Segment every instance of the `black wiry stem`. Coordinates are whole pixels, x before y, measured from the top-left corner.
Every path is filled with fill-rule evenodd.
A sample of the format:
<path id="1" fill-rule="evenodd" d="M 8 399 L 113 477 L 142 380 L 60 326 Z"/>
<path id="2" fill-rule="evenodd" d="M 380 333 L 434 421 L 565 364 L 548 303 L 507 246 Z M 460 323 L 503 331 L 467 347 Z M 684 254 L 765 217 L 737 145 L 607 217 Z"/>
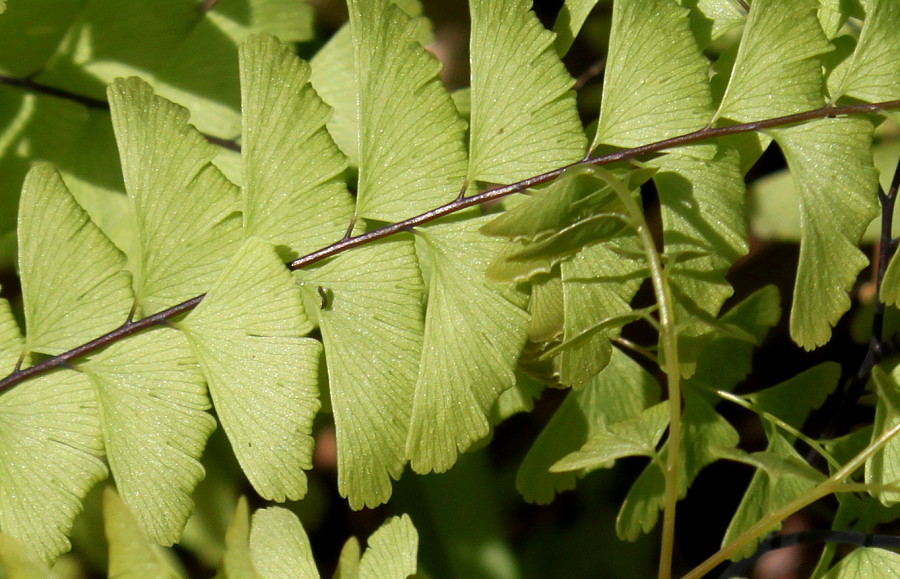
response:
<path id="1" fill-rule="evenodd" d="M 91 109 L 110 111 L 110 106 L 107 101 L 82 95 L 33 81 L 29 78 L 19 78 L 0 75 L 0 85 L 4 85 L 16 87 L 32 92 L 47 95 L 77 103 Z M 223 138 L 201 133 L 206 140 L 212 144 L 236 152 L 240 152 L 240 147 L 235 141 Z"/>
<path id="2" fill-rule="evenodd" d="M 291 270 L 296 270 L 336 255 L 355 247 L 402 232 L 464 209 L 501 198 L 556 179 L 572 167 L 589 165 L 600 166 L 704 140 L 778 127 L 821 118 L 856 114 L 877 113 L 881 111 L 900 108 L 900 100 L 870 104 L 859 104 L 823 108 L 765 120 L 722 127 L 709 127 L 690 133 L 633 148 L 594 157 L 588 157 L 575 163 L 508 185 L 497 187 L 466 197 L 459 197 L 451 202 L 406 220 L 384 226 L 373 231 L 346 238 L 286 264 Z M 29 368 L 12 372 L 0 381 L 0 392 L 45 372 L 67 366 L 71 361 L 101 349 L 123 338 L 159 325 L 164 325 L 167 321 L 192 310 L 200 303 L 205 295 L 201 295 L 137 321 L 127 321 L 112 331 L 64 353 L 47 359 Z"/>

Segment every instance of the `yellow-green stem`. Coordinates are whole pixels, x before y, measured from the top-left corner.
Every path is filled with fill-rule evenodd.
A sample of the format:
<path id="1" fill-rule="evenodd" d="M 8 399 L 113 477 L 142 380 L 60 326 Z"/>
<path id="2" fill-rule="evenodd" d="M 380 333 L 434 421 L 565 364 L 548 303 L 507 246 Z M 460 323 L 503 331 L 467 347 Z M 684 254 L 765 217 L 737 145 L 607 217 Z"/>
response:
<path id="1" fill-rule="evenodd" d="M 610 184 L 623 202 L 641 241 L 648 263 L 654 293 L 659 309 L 660 342 L 667 382 L 670 416 L 666 464 L 664 468 L 664 508 L 658 577 L 664 579 L 671 578 L 673 556 L 676 507 L 678 496 L 681 432 L 681 391 L 677 333 L 672 299 L 660 256 L 641 209 L 628 189 L 619 179 L 604 169 L 597 168 L 597 173 Z"/>

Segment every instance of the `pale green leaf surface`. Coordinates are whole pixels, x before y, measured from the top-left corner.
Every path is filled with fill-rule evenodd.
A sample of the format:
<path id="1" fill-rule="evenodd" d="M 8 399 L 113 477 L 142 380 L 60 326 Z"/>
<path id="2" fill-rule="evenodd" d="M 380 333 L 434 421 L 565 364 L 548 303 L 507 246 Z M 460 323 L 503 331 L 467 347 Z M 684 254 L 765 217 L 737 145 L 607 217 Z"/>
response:
<path id="1" fill-rule="evenodd" d="M 580 470 L 588 471 L 608 467 L 613 460 L 630 456 L 652 456 L 661 437 L 668 425 L 669 419 L 668 402 L 663 402 L 645 410 L 638 416 L 619 422 L 606 425 L 600 432 L 594 433 L 579 450 L 568 455 L 551 466 L 550 472 L 562 472 Z"/>
<path id="2" fill-rule="evenodd" d="M 752 478 L 722 540 L 722 545 L 728 544 L 767 514 L 779 508 L 813 488 L 824 476 L 807 465 L 791 444 L 772 428 L 766 428 L 770 443 L 765 454 L 775 455 L 785 462 L 780 467 L 773 461 L 768 461 L 767 468 L 757 469 Z M 734 558 L 743 558 L 751 555 L 756 547 L 756 542 L 747 545 L 736 554 Z M 776 525 L 768 531 L 779 529 L 781 525 Z"/>
<path id="3" fill-rule="evenodd" d="M 831 91 L 831 100 L 836 101 L 844 96 L 852 97 L 867 102 L 875 102 L 900 99 L 900 35 L 897 31 L 897 24 L 900 20 L 900 4 L 894 0 L 869 0 L 866 15 L 856 48 L 838 86 Z"/>
<path id="4" fill-rule="evenodd" d="M 488 412 L 501 393 L 514 385 L 516 362 L 525 343 L 529 319 L 526 311 L 527 295 L 511 286 L 485 280 L 484 272 L 504 242 L 481 235 L 477 229 L 492 217 L 485 217 L 433 225 L 418 231 L 427 243 L 430 275 L 422 356 L 413 404 L 411 423 L 406 452 L 415 472 L 445 471 L 453 465 L 458 454 L 489 433 Z"/>
<path id="5" fill-rule="evenodd" d="M 78 372 L 60 371 L 28 381 L 0 396 L 0 530 L 24 543 L 39 557 L 48 563 L 70 548 L 68 538 L 73 520 L 82 508 L 82 501 L 92 487 L 108 474 L 103 460 L 103 443 L 96 400 L 89 380 Z"/>
<path id="6" fill-rule="evenodd" d="M 333 113 L 326 123 L 327 128 L 335 143 L 354 167 L 359 165 L 359 149 L 358 144 L 359 126 L 354 48 L 349 25 L 345 25 L 338 30 L 310 61 L 311 70 L 310 79 L 313 86 L 323 101 L 332 107 Z"/>
<path id="7" fill-rule="evenodd" d="M 23 340 L 17 323 L 11 310 L 9 302 L 0 296 L 0 374 L 5 376 L 13 371 L 23 352 Z M 26 366 L 30 359 L 26 354 L 23 360 L 23 366 Z"/>
<path id="8" fill-rule="evenodd" d="M 170 545 L 179 541 L 182 530 L 194 507 L 191 495 L 204 474 L 199 458 L 216 423 L 206 411 L 210 406 L 203 376 L 183 335 L 175 329 L 161 328 L 119 341 L 77 367 L 91 379 L 98 400 L 108 462 L 119 493 L 149 537 L 156 543 Z"/>
<path id="9" fill-rule="evenodd" d="M 835 362 L 827 362 L 813 367 L 779 384 L 754 393 L 747 397 L 756 407 L 773 415 L 798 429 L 802 427 L 811 410 L 820 407 L 838 384 L 841 376 L 841 366 Z"/>
<path id="10" fill-rule="evenodd" d="M 4 533 L 0 533 L 0 564 L 7 579 L 60 579 L 45 562 L 34 555 L 22 542 Z"/>
<path id="11" fill-rule="evenodd" d="M 337 566 L 333 575 L 333 579 L 358 579 L 361 553 L 360 543 L 356 537 L 350 537 L 343 546 L 340 553 Z"/>
<path id="12" fill-rule="evenodd" d="M 586 141 L 576 108 L 575 95 L 570 89 L 573 83 L 553 48 L 553 34 L 545 30 L 530 8 L 532 4 L 526 0 L 471 0 L 470 9 L 472 20 L 470 51 L 471 81 L 471 116 L 468 179 L 496 183 L 510 183 L 580 160 L 585 152 Z"/>
<path id="13" fill-rule="evenodd" d="M 138 78 L 114 81 L 108 92 L 113 123 L 119 148 L 126 189 L 134 204 L 140 249 L 135 276 L 136 295 L 146 315 L 205 292 L 217 277 L 225 262 L 236 250 L 240 239 L 237 188 L 227 180 L 211 162 L 217 149 L 205 140 L 198 131 L 188 124 L 188 111 L 155 95 L 150 86 Z"/>
<path id="14" fill-rule="evenodd" d="M 848 16 L 847 11 L 841 7 L 842 3 L 846 8 L 847 4 L 844 0 L 820 0 L 820 5 L 817 15 L 819 20 L 826 35 L 830 40 L 835 38 L 846 21 Z"/>
<path id="15" fill-rule="evenodd" d="M 397 221 L 421 213 L 456 198 L 465 181 L 466 157 L 463 138 L 465 127 L 439 78 L 440 63 L 417 42 L 418 22 L 387 0 L 349 0 L 350 28 L 355 50 L 359 128 L 359 169 L 357 214 L 363 217 L 387 221 Z"/>
<path id="16" fill-rule="evenodd" d="M 819 5 L 817 0 L 794 0 L 788 3 L 777 0 L 756 0 L 749 14 L 730 80 L 715 117 L 745 122 L 791 114 L 824 106 L 823 79 L 820 56 L 831 48 L 817 19 L 816 11 Z"/>
<path id="17" fill-rule="evenodd" d="M 621 326 L 631 320 L 621 317 L 621 323 L 611 323 L 607 329 L 584 334 L 600 322 L 628 314 L 631 310 L 630 302 L 647 275 L 646 263 L 635 253 L 641 249 L 635 237 L 625 237 L 608 244 L 599 244 L 586 247 L 573 258 L 562 263 L 561 267 L 565 313 L 563 339 L 572 343 L 562 351 L 560 357 L 560 382 L 578 388 L 605 367 L 612 352 L 610 340 L 618 336 Z"/>
<path id="18" fill-rule="evenodd" d="M 285 42 L 300 42 L 314 39 L 314 9 L 311 3 L 290 0 L 217 0 L 212 10 L 206 14 L 215 21 L 221 29 L 237 40 L 241 40 L 255 33 L 265 32 L 274 36 Z"/>
<path id="19" fill-rule="evenodd" d="M 254 566 L 262 576 L 268 579 L 318 579 L 320 576 L 316 567 L 308 537 L 300 521 L 295 514 L 285 508 L 271 507 L 258 510 L 252 516 L 249 546 Z"/>
<path id="20" fill-rule="evenodd" d="M 689 11 L 670 0 L 646 0 L 639 2 L 616 2 L 613 6 L 612 26 L 598 127 L 591 149 L 602 143 L 623 147 L 632 147 L 701 129 L 706 125 L 713 111 L 709 82 L 709 62 L 702 54 L 690 27 Z"/>
<path id="21" fill-rule="evenodd" d="M 207 381 L 217 415 L 230 441 L 235 454 L 249 480 L 262 496 L 271 500 L 299 499 L 305 495 L 307 483 L 304 471 L 312 467 L 312 421 L 320 406 L 318 398 L 318 368 L 321 346 L 317 341 L 302 336 L 311 326 L 305 314 L 296 284 L 272 247 L 258 238 L 250 238 L 222 271 L 220 277 L 197 308 L 178 326 L 184 330 Z"/>
<path id="22" fill-rule="evenodd" d="M 531 342 L 544 342 L 553 340 L 562 335 L 564 328 L 564 297 L 561 273 L 557 271 L 548 276 L 542 276 L 531 280 L 531 295 L 528 305 L 528 309 L 531 319 L 528 336 Z"/>
<path id="23" fill-rule="evenodd" d="M 877 216 L 879 207 L 877 199 L 878 176 L 873 165 L 871 151 L 872 125 L 866 118 L 849 117 L 836 119 L 823 119 L 795 127 L 773 130 L 773 135 L 784 153 L 800 193 L 802 238 L 790 325 L 791 337 L 807 350 L 821 345 L 829 340 L 832 327 L 850 306 L 848 291 L 859 273 L 869 262 L 857 246 L 869 223 Z"/>
<path id="24" fill-rule="evenodd" d="M 739 441 L 739 433 L 706 402 L 696 395 L 688 397 L 686 391 L 682 429 L 681 459 L 678 474 L 678 497 L 683 497 L 691 483 L 703 467 L 718 459 L 723 452 L 734 448 Z M 664 503 L 665 484 L 661 465 L 667 461 L 667 443 L 653 462 L 646 467 L 633 485 L 621 506 L 616 523 L 618 537 L 627 540 L 634 540 L 642 533 L 648 532 L 655 526 Z"/>
<path id="25" fill-rule="evenodd" d="M 319 301 L 318 287 L 329 296 L 328 305 L 318 313 L 328 367 L 329 385 L 336 429 L 339 492 L 348 498 L 352 508 L 372 507 L 386 501 L 391 493 L 390 478 L 400 478 L 406 460 L 405 451 L 422 346 L 424 323 L 423 304 L 424 290 L 412 240 L 403 235 L 386 242 L 368 244 L 339 256 L 315 270 L 297 272 L 304 293 Z"/>
<path id="26" fill-rule="evenodd" d="M 855 549 L 843 559 L 822 578 L 825 579 L 855 579 L 864 577 L 868 579 L 892 579 L 900 575 L 900 555 L 885 549 L 870 547 Z"/>
<path id="27" fill-rule="evenodd" d="M 729 31 L 744 23 L 746 15 L 737 2 L 730 0 L 679 0 L 680 5 L 692 8 L 691 23 L 694 31 L 702 48 L 706 48 L 710 42 L 717 39 Z"/>
<path id="28" fill-rule="evenodd" d="M 106 487 L 103 493 L 104 528 L 109 548 L 108 576 L 118 579 L 145 579 L 151 577 L 159 579 L 172 579 L 184 577 L 174 569 L 169 558 L 161 548 L 150 541 L 124 501 L 111 487 Z"/>
<path id="29" fill-rule="evenodd" d="M 900 303 L 900 258 L 896 251 L 889 262 L 883 278 L 879 297 L 888 305 L 895 305 Z"/>
<path id="30" fill-rule="evenodd" d="M 553 29 L 556 34 L 555 47 L 557 53 L 561 56 L 566 54 L 575 38 L 578 34 L 591 11 L 598 2 L 598 0 L 565 0 L 556 18 Z"/>
<path id="31" fill-rule="evenodd" d="M 875 366 L 872 371 L 872 377 L 877 395 L 877 402 L 872 437 L 873 441 L 885 431 L 895 426 L 900 419 L 900 392 L 898 392 L 898 378 L 900 371 L 896 367 L 890 376 L 879 367 Z M 866 463 L 865 474 L 867 484 L 896 484 L 900 479 L 900 441 L 895 437 L 889 441 L 882 450 L 870 458 Z M 871 493 L 887 506 L 891 506 L 900 502 L 900 492 L 883 491 Z"/>
<path id="32" fill-rule="evenodd" d="M 38 164 L 28 173 L 23 189 L 19 220 L 19 266 L 27 330 L 25 349 L 50 354 L 59 354 L 113 329 L 125 321 L 133 302 L 129 276 L 124 270 L 124 257 L 93 223 L 71 196 L 55 169 L 45 164 Z"/>
<path id="33" fill-rule="evenodd" d="M 225 550 L 216 579 L 263 579 L 253 565 L 250 546 L 250 524 L 249 511 L 246 497 L 240 496 L 232 519 L 225 536 Z"/>
<path id="34" fill-rule="evenodd" d="M 651 162 L 660 168 L 654 177 L 661 203 L 665 252 L 670 261 L 666 271 L 683 337 L 694 337 L 709 331 L 708 321 L 716 318 L 723 303 L 733 292 L 725 277 L 734 261 L 748 251 L 744 209 L 745 188 L 738 154 L 733 150 L 717 147 L 711 159 L 706 156 L 706 147 L 690 147 L 675 150 Z M 699 352 L 688 343 L 679 348 L 680 359 L 686 364 L 692 363 Z"/>
<path id="35" fill-rule="evenodd" d="M 341 27 L 315 55 L 310 62 L 311 70 L 311 81 L 322 100 L 333 108 L 334 112 L 327 124 L 328 130 L 337 145 L 353 166 L 359 166 L 359 125 L 355 52 L 349 24 Z M 430 26 L 426 19 L 420 18 L 417 38 L 421 44 L 426 45 L 432 40 Z M 417 0 L 394 2 L 410 16 L 415 17 L 421 15 L 421 7 Z"/>
<path id="36" fill-rule="evenodd" d="M 325 127 L 325 122 L 331 115 L 331 109 L 321 101 L 309 84 L 310 67 L 271 36 L 256 36 L 244 43 L 240 48 L 243 120 L 243 202 L 244 235 L 261 237 L 277 245 L 286 246 L 294 257 L 308 253 L 339 240 L 346 230 L 352 216 L 352 201 L 342 180 L 347 161 L 334 144 Z"/>
<path id="37" fill-rule="evenodd" d="M 565 456 L 576 451 L 594 434 L 603 430 L 605 426 L 626 420 L 638 415 L 646 408 L 658 403 L 660 390 L 655 379 L 629 357 L 617 349 L 613 349 L 609 364 L 601 373 L 593 378 L 580 390 L 570 392 L 530 449 L 520 465 L 515 484 L 527 501 L 545 504 L 551 502 L 557 493 L 574 488 L 577 478 L 585 473 L 550 473 L 549 467 Z"/>
<path id="38" fill-rule="evenodd" d="M 414 526 L 408 515 L 390 518 L 369 537 L 368 547 L 360 560 L 358 578 L 363 579 L 377 579 L 393 577 L 404 578 L 417 572 L 417 561 L 418 535 Z"/>

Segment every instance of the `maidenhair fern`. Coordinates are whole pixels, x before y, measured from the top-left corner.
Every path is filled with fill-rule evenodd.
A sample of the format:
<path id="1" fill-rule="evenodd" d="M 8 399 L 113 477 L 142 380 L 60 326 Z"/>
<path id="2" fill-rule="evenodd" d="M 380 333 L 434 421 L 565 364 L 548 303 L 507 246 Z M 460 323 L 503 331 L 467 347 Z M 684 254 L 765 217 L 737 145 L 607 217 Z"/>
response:
<path id="1" fill-rule="evenodd" d="M 313 37 L 310 7 L 285 1 L 140 2 L 126 8 L 97 0 L 48 10 L 45 2 L 15 3 L 0 19 L 0 72 L 7 88 L 0 96 L 0 186 L 23 177 L 16 226 L 0 211 L 0 233 L 16 239 L 24 336 L 9 302 L 0 303 L 0 489 L 0 559 L 8 569 L 40 573 L 69 547 L 70 530 L 89 490 L 110 474 L 117 490 L 103 491 L 111 575 L 178 576 L 185 571 L 159 546 L 179 543 L 204 471 L 199 458 L 218 423 L 254 493 L 270 502 L 304 499 L 313 462 L 314 422 L 323 406 L 334 418 L 338 491 L 354 510 L 384 504 L 407 465 L 416 473 L 444 472 L 547 386 L 571 389 L 521 462 L 516 483 L 527 500 L 546 504 L 585 475 L 631 456 L 647 462 L 620 506 L 616 532 L 628 541 L 654 529 L 662 512 L 661 578 L 672 572 L 676 504 L 706 465 L 727 459 L 755 470 L 718 553 L 691 573 L 697 577 L 728 557 L 752 555 L 757 540 L 795 510 L 838 491 L 869 491 L 871 496 L 841 502 L 835 521 L 846 523 L 867 510 L 897 503 L 898 374 L 889 367 L 867 365 L 878 401 L 873 427 L 850 440 L 818 441 L 802 432 L 805 420 L 840 383 L 839 367 L 825 363 L 751 394 L 735 393 L 752 368 L 754 349 L 781 317 L 778 291 L 767 287 L 730 304 L 729 269 L 749 251 L 744 176 L 771 143 L 778 143 L 793 175 L 800 206 L 800 256 L 790 315 L 790 336 L 805 349 L 824 345 L 851 303 L 848 292 L 869 261 L 859 247 L 863 233 L 893 193 L 881 193 L 871 147 L 877 125 L 900 106 L 900 9 L 894 0 L 866 0 L 857 8 L 816 0 L 614 1 L 598 121 L 585 132 L 563 56 L 598 2 L 566 1 L 551 34 L 524 0 L 469 0 L 471 87 L 451 95 L 440 81 L 440 62 L 424 47 L 433 37 L 418 1 L 348 0 L 349 21 L 306 63 L 285 43 Z M 309 539 L 295 514 L 276 506 L 251 512 L 241 499 L 226 538 L 220 573 L 228 577 L 318 576 Z M 416 573 L 418 536 L 408 516 L 389 519 L 362 550 L 354 538 L 344 546 L 336 577 L 403 577 Z M 758 453 L 742 450 L 740 433 L 716 407 L 725 400 L 759 416 L 768 446 Z M 840 578 L 867 565 L 895 565 L 890 556 L 860 548 L 828 573 Z M 634 321 L 655 329 L 659 340 L 637 345 L 621 334 Z M 899 302 L 895 259 L 879 288 L 887 304 Z M 799 439 L 826 461 L 826 472 L 812 468 L 793 446 Z M 154 37 L 154 51 L 121 40 L 142 32 Z M 645 213 L 657 193 L 660 223 Z M 196 79 L 192 71 L 208 64 L 213 74 Z M 864 465 L 865 484 L 850 479 Z"/>

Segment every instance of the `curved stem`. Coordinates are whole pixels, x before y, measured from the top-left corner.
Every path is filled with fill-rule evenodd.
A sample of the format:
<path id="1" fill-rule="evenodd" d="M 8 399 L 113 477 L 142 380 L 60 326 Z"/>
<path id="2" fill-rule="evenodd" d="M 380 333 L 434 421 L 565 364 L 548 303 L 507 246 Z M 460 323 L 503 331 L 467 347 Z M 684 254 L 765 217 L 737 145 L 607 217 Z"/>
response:
<path id="1" fill-rule="evenodd" d="M 659 313 L 660 346 L 666 375 L 670 415 L 666 463 L 664 467 L 665 490 L 664 495 L 664 509 L 658 578 L 665 579 L 671 578 L 674 544 L 676 507 L 678 496 L 678 484 L 681 448 L 681 416 L 682 412 L 681 373 L 678 350 L 678 332 L 671 293 L 663 267 L 662 261 L 642 210 L 624 183 L 604 169 L 597 169 L 597 173 L 612 187 L 625 206 L 640 239 L 647 259 L 654 293 Z"/>
<path id="2" fill-rule="evenodd" d="M 600 166 L 714 138 L 784 126 L 811 120 L 844 115 L 875 113 L 885 110 L 900 109 L 900 99 L 871 104 L 859 104 L 836 107 L 825 107 L 804 112 L 760 121 L 736 124 L 725 127 L 708 127 L 691 133 L 662 140 L 658 142 L 594 157 L 587 157 L 580 161 L 512 184 L 493 188 L 467 197 L 460 197 L 442 206 L 400 222 L 388 225 L 360 235 L 348 237 L 287 264 L 290 269 L 295 270 L 338 254 L 354 247 L 387 237 L 470 207 L 496 200 L 551 181 L 561 176 L 571 167 L 587 165 Z M 126 321 L 118 328 L 62 354 L 46 359 L 42 363 L 23 370 L 16 370 L 0 380 L 0 393 L 38 374 L 66 366 L 73 360 L 103 348 L 126 336 L 148 329 L 193 309 L 203 299 L 200 295 L 136 322 Z"/>

